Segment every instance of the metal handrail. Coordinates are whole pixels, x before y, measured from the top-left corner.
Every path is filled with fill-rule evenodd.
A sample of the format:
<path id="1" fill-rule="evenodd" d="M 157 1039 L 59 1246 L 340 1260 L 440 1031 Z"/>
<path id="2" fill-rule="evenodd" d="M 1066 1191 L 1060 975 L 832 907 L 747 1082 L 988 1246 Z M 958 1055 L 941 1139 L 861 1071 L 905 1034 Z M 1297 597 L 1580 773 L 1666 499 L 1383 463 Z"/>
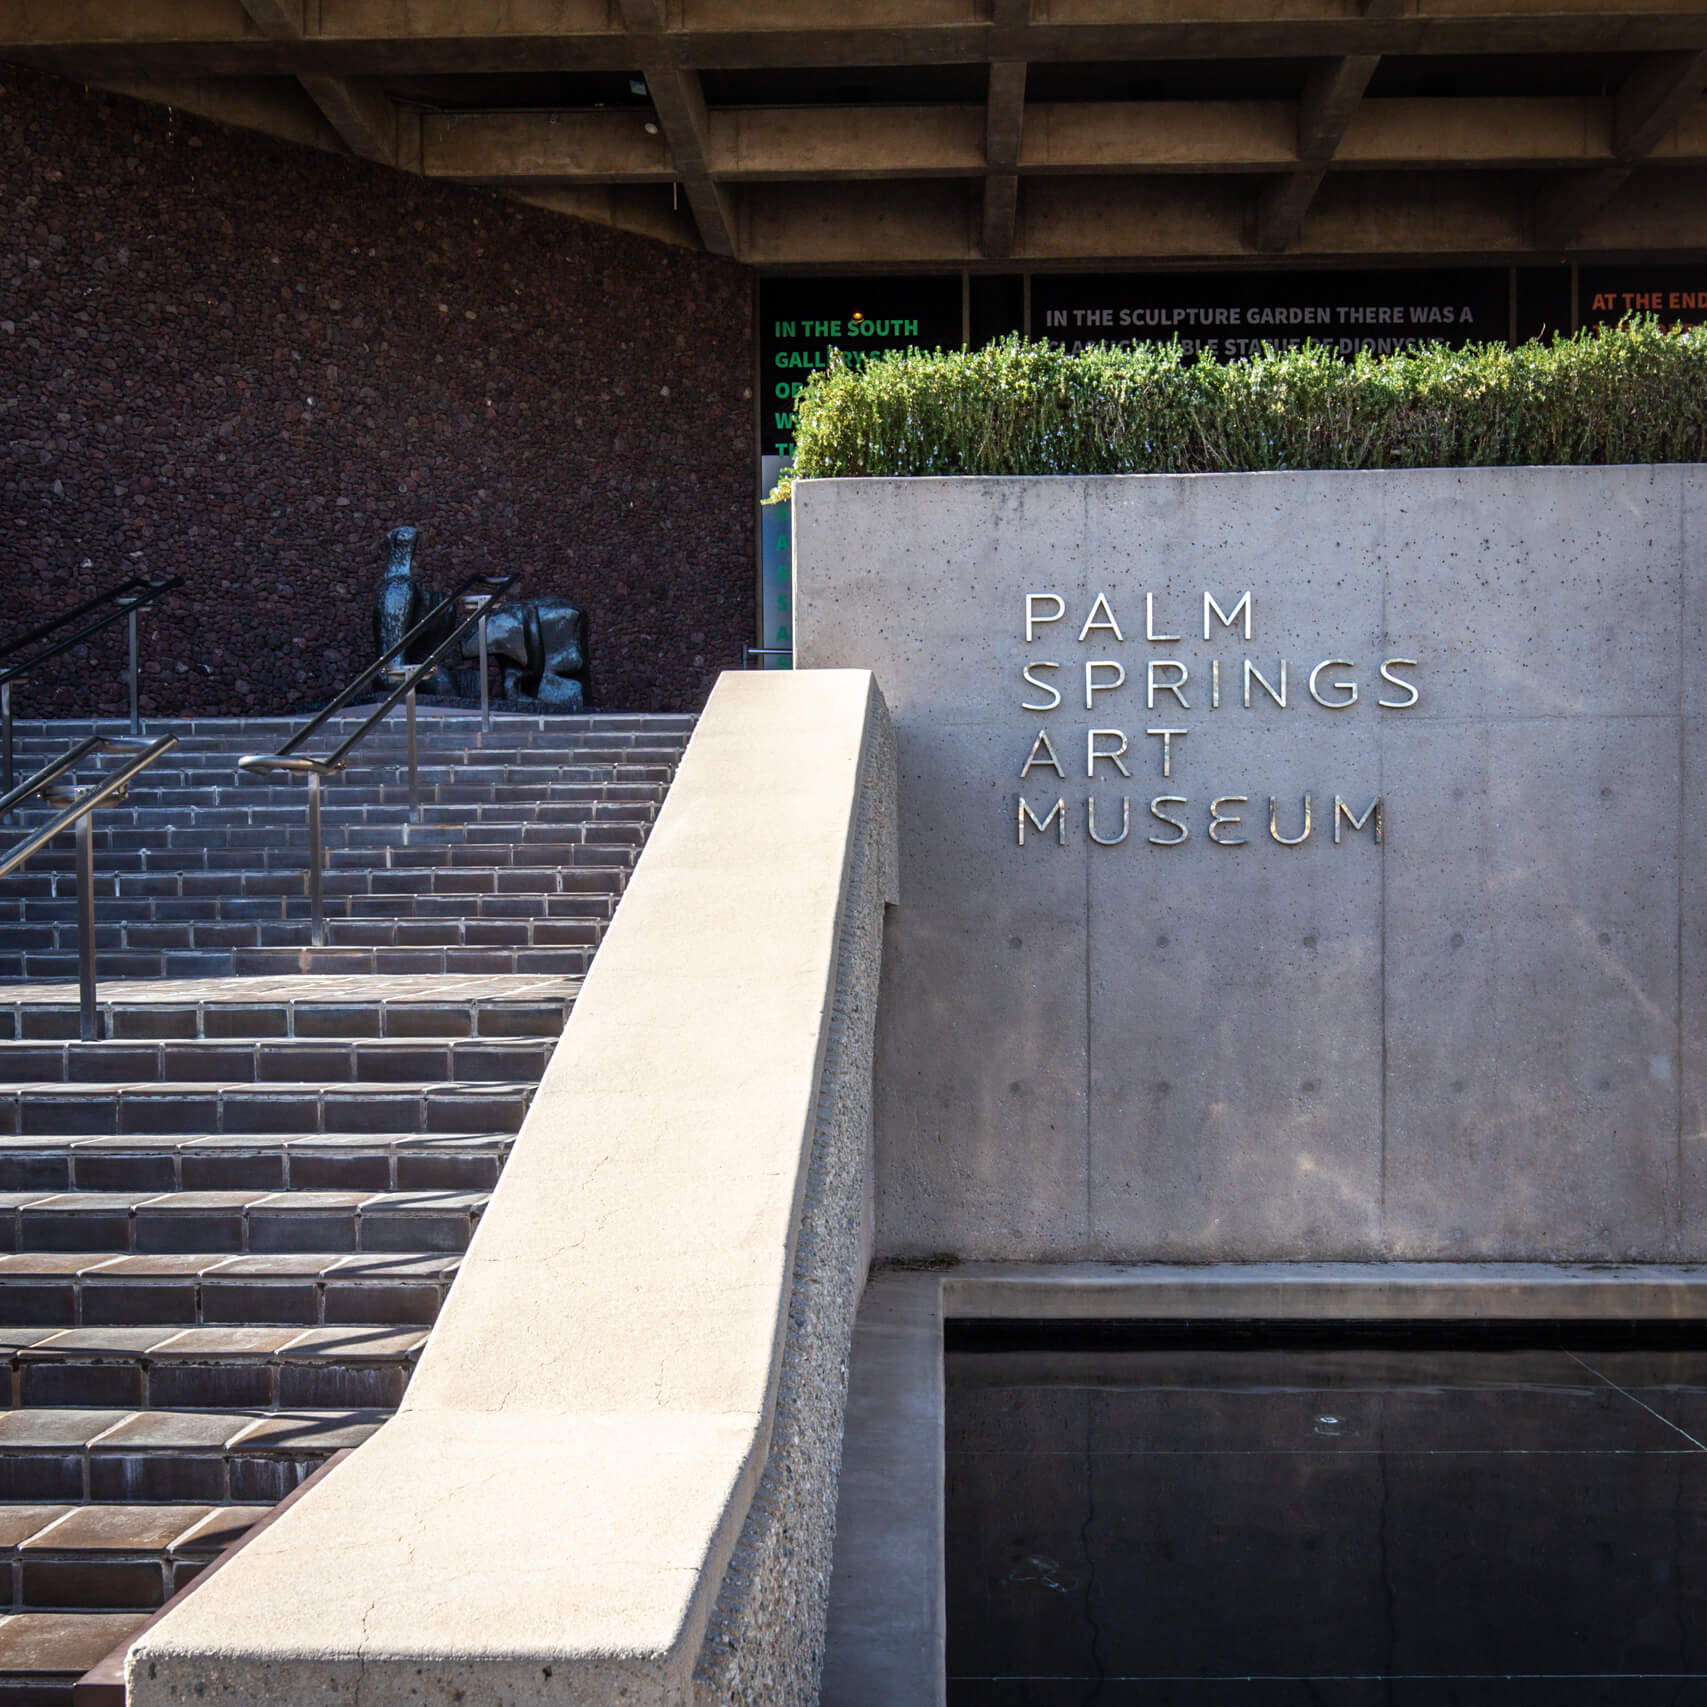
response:
<path id="1" fill-rule="evenodd" d="M 99 633 L 122 617 L 129 618 L 129 724 L 132 737 L 141 736 L 139 704 L 139 642 L 137 613 L 185 583 L 182 575 L 159 580 L 137 575 L 104 590 L 44 624 L 1 645 L 0 657 L 15 655 L 114 600 L 118 605 L 74 632 L 9 665 L 0 665 L 0 790 L 11 791 L 14 779 L 12 688 L 26 684 L 32 672 Z"/>
<path id="2" fill-rule="evenodd" d="M 785 658 L 793 660 L 793 648 L 782 648 L 747 646 L 745 650 L 745 669 L 754 669 L 753 659 L 766 660 L 773 658 Z M 765 664 L 761 662 L 758 667 L 765 668 Z"/>
<path id="3" fill-rule="evenodd" d="M 416 687 L 471 630 L 478 624 L 483 729 L 491 729 L 486 673 L 487 655 L 486 622 L 492 608 L 517 588 L 522 576 L 474 574 L 437 602 L 422 619 L 271 755 L 246 755 L 238 760 L 238 768 L 251 774 L 287 773 L 306 776 L 309 841 L 308 886 L 313 946 L 324 946 L 326 937 L 323 883 L 324 852 L 321 816 L 321 780 L 345 769 L 351 754 L 401 699 L 406 701 L 410 817 L 418 818 L 420 810 L 416 708 Z M 354 732 L 323 758 L 295 751 L 382 673 L 395 678 L 395 685 Z M 459 601 L 473 607 L 416 665 L 402 666 L 408 647 Z"/>
<path id="4" fill-rule="evenodd" d="M 132 737 L 91 736 L 78 743 L 0 799 L 0 816 L 38 795 L 63 809 L 0 857 L 0 879 L 21 866 L 67 828 L 76 828 L 80 1036 L 85 1042 L 99 1039 L 101 1029 L 96 997 L 92 815 L 101 806 L 123 798 L 130 780 L 180 743 L 176 735 L 166 734 L 147 741 Z M 130 754 L 128 760 L 67 801 L 55 791 L 55 783 L 95 752 Z"/>

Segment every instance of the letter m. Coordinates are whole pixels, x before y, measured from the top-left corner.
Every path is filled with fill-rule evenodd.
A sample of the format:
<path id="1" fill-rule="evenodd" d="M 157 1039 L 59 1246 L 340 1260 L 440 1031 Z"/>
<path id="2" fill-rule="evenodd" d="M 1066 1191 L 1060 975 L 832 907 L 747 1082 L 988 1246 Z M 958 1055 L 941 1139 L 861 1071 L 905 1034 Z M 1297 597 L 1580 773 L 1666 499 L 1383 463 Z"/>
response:
<path id="1" fill-rule="evenodd" d="M 1247 589 L 1235 604 L 1231 613 L 1224 613 L 1211 592 L 1205 590 L 1203 597 L 1203 636 L 1206 641 L 1212 638 L 1211 622 L 1212 618 L 1218 619 L 1225 628 L 1232 629 L 1243 614 L 1243 637 L 1248 643 L 1252 636 L 1252 619 L 1251 592 Z"/>
<path id="2" fill-rule="evenodd" d="M 1017 820 L 1018 834 L 1018 845 L 1025 846 L 1028 821 L 1034 831 L 1040 835 L 1046 834 L 1052 822 L 1056 828 L 1058 845 L 1064 846 L 1066 842 L 1065 798 L 1058 798 L 1042 820 L 1038 819 L 1022 795 L 1019 799 Z"/>
<path id="3" fill-rule="evenodd" d="M 1334 798 L 1333 825 L 1333 841 L 1337 846 L 1342 840 L 1342 819 L 1354 834 L 1373 824 L 1373 840 L 1377 846 L 1383 842 L 1383 817 L 1381 797 L 1376 797 L 1361 816 L 1356 815 L 1337 794 Z"/>

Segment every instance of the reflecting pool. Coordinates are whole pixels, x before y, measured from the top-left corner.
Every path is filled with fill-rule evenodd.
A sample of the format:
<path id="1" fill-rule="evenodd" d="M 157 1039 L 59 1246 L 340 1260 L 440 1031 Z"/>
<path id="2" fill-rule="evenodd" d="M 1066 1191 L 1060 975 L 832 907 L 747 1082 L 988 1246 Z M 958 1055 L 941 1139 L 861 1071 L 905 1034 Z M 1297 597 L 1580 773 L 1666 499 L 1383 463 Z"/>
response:
<path id="1" fill-rule="evenodd" d="M 1220 1331 L 1211 1338 L 1115 1326 L 1064 1342 L 1054 1326 L 954 1331 L 947 1356 L 947 1553 L 949 1707 L 1694 1707 L 1707 1699 L 1707 1336 L 1693 1328 L 1664 1342 L 1566 1325 L 1464 1334 Z"/>

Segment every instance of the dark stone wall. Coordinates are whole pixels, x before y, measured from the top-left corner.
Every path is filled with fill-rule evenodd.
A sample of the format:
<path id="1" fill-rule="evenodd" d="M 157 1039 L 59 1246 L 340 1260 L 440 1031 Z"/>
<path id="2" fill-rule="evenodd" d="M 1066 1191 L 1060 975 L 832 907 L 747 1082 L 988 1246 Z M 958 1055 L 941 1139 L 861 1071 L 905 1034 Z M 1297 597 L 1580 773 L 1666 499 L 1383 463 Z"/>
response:
<path id="1" fill-rule="evenodd" d="M 751 276 L 739 266 L 460 188 L 439 185 L 0 66 L 0 438 L 0 640 L 135 570 L 185 573 L 193 585 L 144 623 L 143 707 L 151 712 L 290 711 L 329 694 L 372 656 L 370 609 L 388 527 L 407 520 L 424 529 L 423 570 L 440 586 L 468 570 L 525 569 L 530 592 L 573 595 L 590 610 L 595 703 L 610 710 L 697 709 L 718 669 L 737 666 L 754 624 Z M 76 669 L 63 661 L 19 693 L 19 713 L 72 715 L 123 707 L 121 624 Z"/>

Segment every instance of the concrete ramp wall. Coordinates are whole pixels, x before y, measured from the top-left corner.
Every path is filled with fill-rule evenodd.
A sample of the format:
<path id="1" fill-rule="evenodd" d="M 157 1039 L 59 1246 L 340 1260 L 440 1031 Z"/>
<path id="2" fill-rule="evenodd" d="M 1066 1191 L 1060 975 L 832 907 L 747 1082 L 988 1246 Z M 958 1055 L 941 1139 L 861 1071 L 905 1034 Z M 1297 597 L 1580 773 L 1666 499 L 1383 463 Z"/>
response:
<path id="1" fill-rule="evenodd" d="M 900 757 L 903 896 L 887 937 L 877 1068 L 880 1251 L 1013 1261 L 1707 1260 L 1707 713 L 1707 468 L 1670 466 L 1108 478 L 806 481 L 794 487 L 797 662 L 875 670 L 893 712 Z"/>
<path id="2" fill-rule="evenodd" d="M 893 751 L 886 712 L 867 673 L 725 676 L 714 692 L 399 1414 L 133 1648 L 126 1679 L 132 1703 L 284 1707 L 555 1703 L 698 1707 L 757 1701 L 800 1707 L 816 1699 L 852 1317 L 869 1254 L 868 1160 L 872 1038 L 882 913 L 895 891 Z"/>

